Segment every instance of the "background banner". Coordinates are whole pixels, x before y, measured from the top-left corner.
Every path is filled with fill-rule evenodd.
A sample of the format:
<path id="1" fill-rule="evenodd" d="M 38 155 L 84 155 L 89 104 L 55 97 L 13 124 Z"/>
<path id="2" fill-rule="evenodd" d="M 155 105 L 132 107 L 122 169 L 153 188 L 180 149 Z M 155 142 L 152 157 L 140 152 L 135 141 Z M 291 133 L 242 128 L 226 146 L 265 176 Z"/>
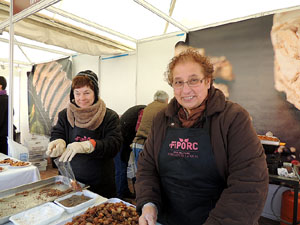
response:
<path id="1" fill-rule="evenodd" d="M 66 107 L 69 102 L 69 97 L 72 75 L 72 63 L 68 58 L 41 64 L 34 65 L 32 70 L 28 76 L 28 97 L 29 123 L 29 127 L 30 133 L 50 136 L 51 128 L 53 126 L 56 124 L 59 112 Z"/>
<path id="2" fill-rule="evenodd" d="M 188 44 L 194 47 L 205 49 L 205 55 L 209 56 L 218 57 L 225 56 L 227 60 L 231 63 L 234 76 L 232 80 L 228 79 L 216 78 L 216 83 L 226 85 L 228 90 L 228 99 L 238 103 L 248 110 L 253 120 L 254 126 L 258 134 L 264 134 L 268 131 L 270 131 L 283 142 L 287 142 L 287 147 L 296 147 L 300 151 L 300 110 L 290 103 L 286 101 L 286 96 L 284 92 L 280 92 L 275 89 L 274 72 L 274 50 L 272 45 L 270 33 L 272 29 L 273 21 L 273 15 L 233 23 L 188 33 L 187 40 Z"/>

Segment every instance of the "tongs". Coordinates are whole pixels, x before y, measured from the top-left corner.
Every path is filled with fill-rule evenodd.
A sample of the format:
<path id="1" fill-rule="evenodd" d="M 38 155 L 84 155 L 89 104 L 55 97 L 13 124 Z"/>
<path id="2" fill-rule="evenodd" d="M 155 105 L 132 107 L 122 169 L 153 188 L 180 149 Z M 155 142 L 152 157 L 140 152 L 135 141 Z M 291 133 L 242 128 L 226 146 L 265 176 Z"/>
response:
<path id="1" fill-rule="evenodd" d="M 82 188 L 78 182 L 76 181 L 75 176 L 72 169 L 71 165 L 69 161 L 63 162 L 64 161 L 59 161 L 59 158 L 56 158 L 54 161 L 59 170 L 60 173 L 63 177 L 64 175 L 64 180 L 68 185 L 72 187 L 73 190 L 78 191 L 82 191 Z"/>

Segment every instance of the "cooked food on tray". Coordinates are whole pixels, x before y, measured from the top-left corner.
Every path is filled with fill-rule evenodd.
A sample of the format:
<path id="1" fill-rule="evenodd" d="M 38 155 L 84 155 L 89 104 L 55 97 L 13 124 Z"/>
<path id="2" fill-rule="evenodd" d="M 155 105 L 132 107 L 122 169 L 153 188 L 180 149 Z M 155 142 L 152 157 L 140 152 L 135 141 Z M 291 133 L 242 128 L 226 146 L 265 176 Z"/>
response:
<path id="1" fill-rule="evenodd" d="M 10 163 L 10 166 L 15 167 L 22 167 L 32 165 L 28 162 L 18 161 L 12 161 L 14 162 Z"/>
<path id="2" fill-rule="evenodd" d="M 82 194 L 83 195 L 73 195 L 70 197 L 63 200 L 59 201 L 59 203 L 67 207 L 72 207 L 78 205 L 91 199 L 93 199 L 89 197 Z"/>
<path id="3" fill-rule="evenodd" d="M 62 191 L 57 189 L 51 188 L 44 188 L 46 189 L 42 189 L 40 192 L 40 194 L 44 194 L 48 197 L 59 196 L 65 195 L 64 194 L 72 192 L 72 189 L 70 188 L 66 190 Z"/>
<path id="4" fill-rule="evenodd" d="M 69 222 L 65 225 L 86 224 L 107 224 L 112 225 L 110 224 L 127 225 L 137 225 L 139 216 L 138 215 L 135 208 L 133 206 L 129 206 L 122 202 L 117 202 L 119 203 L 104 203 L 90 208 L 81 215 L 77 216 L 72 219 L 72 222 Z"/>
<path id="5" fill-rule="evenodd" d="M 28 166 L 31 164 L 28 162 L 18 161 L 11 159 L 5 159 L 3 160 L 2 161 L 1 159 L 0 164 L 7 164 L 11 166 L 19 167 L 20 166 Z"/>
<path id="6" fill-rule="evenodd" d="M 278 138 L 273 136 L 273 137 L 262 135 L 258 135 L 258 138 L 261 140 L 271 141 L 278 142 L 280 141 Z"/>
<path id="7" fill-rule="evenodd" d="M 1 164 L 10 164 L 11 159 L 3 159 L 5 160 L 1 160 L 0 163 Z"/>
<path id="8" fill-rule="evenodd" d="M 82 191 L 82 187 L 80 185 L 76 180 L 72 180 L 70 183 L 73 190 L 78 191 Z"/>
<path id="9" fill-rule="evenodd" d="M 4 167 L 2 167 L 0 165 L 0 173 L 5 171 L 6 170 L 8 169 Z"/>

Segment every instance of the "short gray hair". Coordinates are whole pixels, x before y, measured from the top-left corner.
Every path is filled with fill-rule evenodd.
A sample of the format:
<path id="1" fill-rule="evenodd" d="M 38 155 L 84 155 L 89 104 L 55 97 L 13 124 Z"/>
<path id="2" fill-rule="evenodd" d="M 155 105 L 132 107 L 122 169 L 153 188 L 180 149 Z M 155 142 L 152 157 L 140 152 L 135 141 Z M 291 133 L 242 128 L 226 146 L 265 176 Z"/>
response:
<path id="1" fill-rule="evenodd" d="M 169 97 L 169 96 L 165 91 L 159 90 L 154 94 L 154 100 L 157 101 L 162 102 L 164 103 L 168 101 Z"/>

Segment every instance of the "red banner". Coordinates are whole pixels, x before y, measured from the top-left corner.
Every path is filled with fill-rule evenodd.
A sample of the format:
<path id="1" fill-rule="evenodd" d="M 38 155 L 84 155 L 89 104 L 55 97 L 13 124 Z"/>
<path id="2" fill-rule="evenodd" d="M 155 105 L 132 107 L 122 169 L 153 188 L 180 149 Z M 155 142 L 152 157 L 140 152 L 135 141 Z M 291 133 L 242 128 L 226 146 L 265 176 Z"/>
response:
<path id="1" fill-rule="evenodd" d="M 13 0 L 13 15 L 14 15 L 31 6 L 32 5 L 33 5 L 38 2 L 42 0 Z"/>

